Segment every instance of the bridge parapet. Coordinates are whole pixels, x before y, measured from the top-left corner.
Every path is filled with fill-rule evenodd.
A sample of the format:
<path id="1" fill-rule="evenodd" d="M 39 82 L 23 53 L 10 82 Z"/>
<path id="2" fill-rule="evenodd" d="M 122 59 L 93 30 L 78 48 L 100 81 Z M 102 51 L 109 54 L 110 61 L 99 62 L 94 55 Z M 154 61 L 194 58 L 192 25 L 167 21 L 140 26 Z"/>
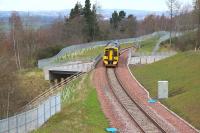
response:
<path id="1" fill-rule="evenodd" d="M 42 70 L 44 70 L 45 78 L 45 80 L 53 80 L 56 75 L 56 74 L 65 75 L 72 75 L 76 73 L 84 73 L 89 71 L 93 68 L 94 64 L 94 62 L 71 62 L 71 63 L 58 66 L 46 67 Z"/>

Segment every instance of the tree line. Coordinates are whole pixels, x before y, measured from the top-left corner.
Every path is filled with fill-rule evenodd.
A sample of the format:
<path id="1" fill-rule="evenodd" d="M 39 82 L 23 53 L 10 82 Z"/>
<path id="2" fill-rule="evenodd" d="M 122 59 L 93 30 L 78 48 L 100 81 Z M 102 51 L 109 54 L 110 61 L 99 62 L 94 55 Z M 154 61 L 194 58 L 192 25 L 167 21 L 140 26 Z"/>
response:
<path id="1" fill-rule="evenodd" d="M 37 63 L 38 59 L 47 57 L 53 55 L 49 53 L 55 54 L 61 48 L 68 44 L 72 45 L 75 44 L 100 40 L 119 39 L 124 38 L 135 37 L 143 35 L 152 33 L 158 31 L 174 31 L 178 32 L 183 31 L 188 31 L 196 28 L 198 31 L 196 37 L 196 47 L 199 47 L 200 25 L 200 17 L 199 0 L 194 0 L 194 6 L 193 10 L 186 6 L 181 8 L 181 4 L 176 0 L 167 0 L 167 4 L 169 8 L 169 16 L 164 15 L 160 15 L 150 14 L 146 16 L 142 20 L 138 20 L 137 17 L 132 14 L 128 14 L 124 11 L 113 11 L 111 18 L 109 20 L 105 20 L 101 14 L 97 13 L 97 5 L 91 5 L 90 0 L 85 0 L 85 4 L 84 6 L 77 2 L 70 12 L 69 16 L 64 17 L 64 20 L 62 17 L 58 17 L 50 26 L 41 28 L 35 29 L 31 27 L 31 20 L 28 24 L 24 24 L 20 15 L 16 12 L 12 12 L 12 13 L 9 19 L 10 29 L 7 33 L 0 31 L 0 43 L 2 48 L 1 51 L 8 51 L 0 53 L 7 53 L 7 56 L 10 55 L 15 63 L 16 69 L 21 69 L 25 68 L 34 67 Z M 25 16 L 30 18 L 32 16 Z"/>
<path id="2" fill-rule="evenodd" d="M 88 42 L 102 40 L 118 39 L 134 37 L 152 33 L 158 31 L 182 32 L 197 29 L 191 34 L 179 39 L 172 39 L 170 43 L 176 42 L 176 47 L 182 51 L 190 49 L 194 49 L 198 50 L 200 47 L 200 0 L 194 0 L 192 9 L 188 6 L 183 7 L 175 0 L 167 0 L 169 11 L 169 15 L 161 15 L 149 14 L 140 20 L 133 14 L 128 14 L 124 11 L 113 11 L 112 15 L 110 19 L 104 19 L 102 15 L 98 13 L 98 5 L 91 5 L 90 0 L 86 0 L 84 6 L 77 2 L 70 12 L 69 16 L 59 17 L 49 26 L 37 28 L 34 28 L 30 25 L 33 25 L 32 21 L 26 22 L 23 21 L 24 18 L 20 16 L 18 12 L 12 12 L 12 13 L 9 19 L 10 30 L 6 32 L 0 29 L 0 97 L 1 101 L 6 103 L 6 97 L 9 89 L 15 86 L 12 80 L 15 76 L 13 75 L 19 70 L 36 67 L 38 59 L 49 57 L 55 55 L 59 50 L 67 45 L 70 45 Z M 26 18 L 32 20 L 32 16 L 27 15 Z M 1 108 L 6 108 L 6 104 L 1 104 Z M 15 95 L 17 97 L 16 92 Z"/>

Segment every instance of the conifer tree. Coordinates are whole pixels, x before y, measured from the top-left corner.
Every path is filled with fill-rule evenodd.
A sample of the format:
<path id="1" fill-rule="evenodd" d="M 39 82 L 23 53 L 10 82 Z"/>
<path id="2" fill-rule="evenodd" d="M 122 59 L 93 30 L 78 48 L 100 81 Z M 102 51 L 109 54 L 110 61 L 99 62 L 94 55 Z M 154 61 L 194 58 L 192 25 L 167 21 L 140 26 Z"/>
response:
<path id="1" fill-rule="evenodd" d="M 119 20 L 119 16 L 117 12 L 118 11 L 114 11 L 114 13 L 112 13 L 112 19 L 111 17 L 110 22 L 114 29 L 117 29 L 118 28 Z"/>
<path id="2" fill-rule="evenodd" d="M 70 16 L 69 19 L 73 19 L 75 17 L 82 15 L 83 13 L 82 5 L 78 2 L 77 2 L 74 8 L 72 8 L 70 12 Z"/>
<path id="3" fill-rule="evenodd" d="M 85 3 L 84 11 L 84 15 L 86 22 L 85 30 L 83 31 L 85 31 L 87 35 L 87 39 L 88 41 L 95 40 L 96 36 L 97 37 L 99 33 L 98 21 L 97 23 L 96 7 L 94 6 L 93 5 L 93 10 L 91 10 L 91 5 L 90 0 L 86 0 Z"/>

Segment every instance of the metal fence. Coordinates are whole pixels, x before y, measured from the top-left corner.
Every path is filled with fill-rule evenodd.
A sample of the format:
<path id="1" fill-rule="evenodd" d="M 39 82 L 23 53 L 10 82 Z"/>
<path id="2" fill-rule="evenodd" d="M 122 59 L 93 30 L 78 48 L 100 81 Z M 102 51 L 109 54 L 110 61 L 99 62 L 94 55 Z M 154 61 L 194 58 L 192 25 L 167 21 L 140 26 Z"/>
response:
<path id="1" fill-rule="evenodd" d="M 47 66 L 52 66 L 50 65 L 55 64 L 55 60 L 60 57 L 68 53 L 74 52 L 80 50 L 91 48 L 94 48 L 100 46 L 104 46 L 109 42 L 113 40 L 108 40 L 106 41 L 102 41 L 87 43 L 82 44 L 74 45 L 64 48 L 56 55 L 52 57 L 47 59 L 43 59 L 38 61 L 38 66 L 39 68 L 43 68 Z M 128 43 L 137 43 L 146 39 L 150 38 L 154 36 L 164 36 L 168 35 L 169 37 L 169 33 L 164 31 L 159 31 L 161 32 L 157 32 L 147 35 L 146 35 L 139 37 L 135 38 L 119 39 L 119 43 L 121 44 Z"/>
<path id="2" fill-rule="evenodd" d="M 43 125 L 50 117 L 57 113 L 61 111 L 61 92 L 59 88 L 60 88 L 78 77 L 82 75 L 82 73 L 78 73 L 78 74 L 72 76 L 53 86 L 48 90 L 43 93 L 36 98 L 31 101 L 30 103 L 25 106 L 24 110 L 28 110 L 17 115 L 0 120 L 0 133 L 25 133 L 30 132 L 37 129 Z M 99 55 L 93 60 L 93 64 L 90 68 L 90 70 L 92 70 L 101 58 L 101 55 Z"/>
<path id="3" fill-rule="evenodd" d="M 135 53 L 133 52 L 131 56 L 131 58 L 129 62 L 129 64 L 148 64 L 153 63 L 157 61 L 161 60 L 174 55 L 177 53 L 173 51 L 170 52 L 162 52 L 154 53 L 152 56 L 152 53 L 141 53 L 143 52 Z"/>
<path id="4" fill-rule="evenodd" d="M 55 113 L 60 112 L 61 108 L 61 95 L 62 94 L 58 93 L 57 94 L 50 97 L 46 100 L 40 104 L 36 107 L 30 110 L 19 114 L 11 117 L 5 118 L 7 119 L 0 120 L 0 133 L 26 133 L 34 130 L 38 128 L 44 124 L 49 118 L 55 114 Z"/>
<path id="5" fill-rule="evenodd" d="M 38 68 L 43 68 L 47 66 L 50 66 L 54 64 L 59 64 L 55 62 L 56 60 L 62 56 L 66 55 L 65 54 L 74 52 L 79 50 L 88 49 L 92 47 L 94 48 L 99 46 L 103 46 L 107 43 L 100 42 L 102 43 L 90 43 L 75 45 L 67 47 L 63 49 L 56 55 L 50 58 L 46 59 L 42 59 L 38 61 Z"/>

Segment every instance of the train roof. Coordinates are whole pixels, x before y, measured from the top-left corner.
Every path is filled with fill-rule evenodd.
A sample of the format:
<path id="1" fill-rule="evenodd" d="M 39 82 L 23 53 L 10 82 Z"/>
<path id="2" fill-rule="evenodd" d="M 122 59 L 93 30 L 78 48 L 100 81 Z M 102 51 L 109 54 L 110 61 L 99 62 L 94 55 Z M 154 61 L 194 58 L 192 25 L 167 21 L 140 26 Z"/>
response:
<path id="1" fill-rule="evenodd" d="M 119 41 L 117 40 L 113 41 L 111 41 L 107 43 L 106 47 L 110 46 L 111 47 L 119 47 L 120 45 Z"/>

